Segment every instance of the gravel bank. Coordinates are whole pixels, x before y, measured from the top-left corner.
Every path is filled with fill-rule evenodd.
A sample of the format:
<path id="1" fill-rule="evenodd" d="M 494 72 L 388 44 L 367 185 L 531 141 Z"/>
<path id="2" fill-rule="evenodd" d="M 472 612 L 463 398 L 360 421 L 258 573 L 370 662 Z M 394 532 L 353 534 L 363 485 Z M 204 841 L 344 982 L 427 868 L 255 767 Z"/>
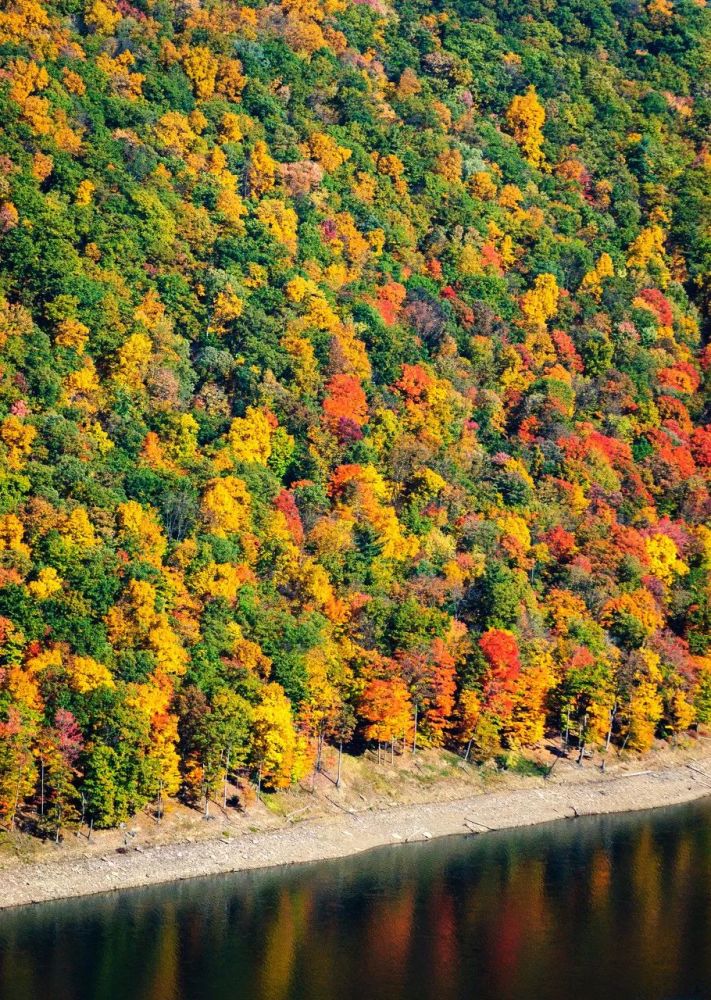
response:
<path id="1" fill-rule="evenodd" d="M 636 810 L 683 803 L 711 794 L 711 757 L 688 764 L 590 778 L 589 771 L 584 777 L 532 782 L 530 787 L 479 794 L 451 801 L 438 801 L 383 809 L 346 812 L 326 818 L 287 825 L 275 830 L 235 837 L 117 851 L 94 857 L 15 865 L 0 872 L 0 908 L 228 872 L 343 857 L 378 846 L 408 842 L 452 834 L 475 833 L 542 823 L 562 818 Z"/>

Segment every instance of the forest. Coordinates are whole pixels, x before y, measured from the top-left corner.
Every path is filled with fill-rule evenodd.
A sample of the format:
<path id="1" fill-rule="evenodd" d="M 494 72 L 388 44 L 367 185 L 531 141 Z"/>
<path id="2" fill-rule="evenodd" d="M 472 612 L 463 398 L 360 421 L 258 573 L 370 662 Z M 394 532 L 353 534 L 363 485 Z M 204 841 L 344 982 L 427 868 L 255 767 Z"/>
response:
<path id="1" fill-rule="evenodd" d="M 83 821 L 106 829 L 174 795 L 197 806 L 220 795 L 225 779 L 243 773 L 267 795 L 318 769 L 324 745 L 447 747 L 478 762 L 521 751 L 552 733 L 584 746 L 641 752 L 711 724 L 711 431 L 708 401 L 711 353 L 705 338 L 711 252 L 709 18 L 700 0 L 7 0 L 0 10 L 0 824 L 58 837 Z"/>

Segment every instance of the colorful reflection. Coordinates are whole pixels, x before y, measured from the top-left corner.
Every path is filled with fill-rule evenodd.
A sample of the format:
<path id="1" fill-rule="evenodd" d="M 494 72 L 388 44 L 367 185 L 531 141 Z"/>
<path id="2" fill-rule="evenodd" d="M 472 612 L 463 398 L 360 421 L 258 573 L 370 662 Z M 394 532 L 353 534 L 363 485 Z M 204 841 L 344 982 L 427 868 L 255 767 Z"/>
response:
<path id="1" fill-rule="evenodd" d="M 378 1000 L 603 1000 L 615 996 L 651 1000 L 711 998 L 711 803 L 653 813 L 562 822 L 535 829 L 385 849 L 345 861 L 182 883 L 0 914 L 0 1000 Z"/>

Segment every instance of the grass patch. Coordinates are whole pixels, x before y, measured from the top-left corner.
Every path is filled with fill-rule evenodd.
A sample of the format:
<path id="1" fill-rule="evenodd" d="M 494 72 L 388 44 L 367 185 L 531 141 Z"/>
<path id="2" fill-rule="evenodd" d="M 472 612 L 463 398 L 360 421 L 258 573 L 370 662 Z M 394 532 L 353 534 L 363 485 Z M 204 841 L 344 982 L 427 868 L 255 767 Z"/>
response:
<path id="1" fill-rule="evenodd" d="M 533 759 L 527 757 L 515 751 L 511 751 L 498 755 L 496 758 L 497 765 L 502 769 L 515 774 L 530 777 L 546 777 L 550 770 L 549 766 Z"/>

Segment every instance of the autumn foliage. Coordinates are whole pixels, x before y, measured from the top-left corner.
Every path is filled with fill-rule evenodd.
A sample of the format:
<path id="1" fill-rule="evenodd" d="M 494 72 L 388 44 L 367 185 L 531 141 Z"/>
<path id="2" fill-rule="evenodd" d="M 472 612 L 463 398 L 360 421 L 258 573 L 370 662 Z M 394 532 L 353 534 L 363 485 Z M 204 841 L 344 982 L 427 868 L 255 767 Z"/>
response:
<path id="1" fill-rule="evenodd" d="M 57 837 L 83 820 L 107 828 L 177 795 L 202 809 L 249 781 L 266 794 L 304 779 L 330 740 L 359 751 L 388 742 L 391 754 L 433 745 L 482 761 L 553 736 L 573 743 L 638 751 L 711 723 L 711 429 L 708 423 L 708 183 L 703 66 L 707 14 L 699 3 L 639 5 L 624 15 L 606 0 L 588 17 L 581 4 L 445 3 L 332 0 L 190 4 L 8 0 L 0 12 L 0 823 Z"/>

